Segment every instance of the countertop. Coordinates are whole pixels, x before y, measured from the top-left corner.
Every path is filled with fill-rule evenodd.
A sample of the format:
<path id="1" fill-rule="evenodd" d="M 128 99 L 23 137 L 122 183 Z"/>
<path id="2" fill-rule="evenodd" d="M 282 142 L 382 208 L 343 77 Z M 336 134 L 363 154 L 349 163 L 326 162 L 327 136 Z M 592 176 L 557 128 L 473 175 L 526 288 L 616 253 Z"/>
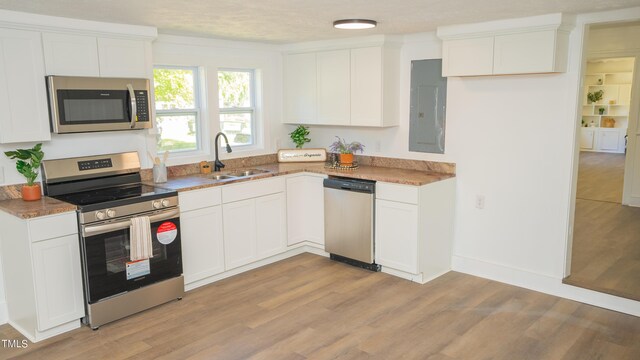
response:
<path id="1" fill-rule="evenodd" d="M 305 172 L 344 177 L 379 181 L 409 185 L 419 186 L 455 177 L 455 175 L 424 171 L 370 166 L 364 166 L 351 170 L 342 170 L 327 168 L 324 163 L 275 163 L 249 167 L 253 169 L 263 170 L 268 172 L 245 177 L 221 180 L 212 179 L 213 174 L 195 174 L 171 178 L 165 183 L 144 182 L 147 184 L 178 191 L 185 191 L 248 181 L 276 176 Z M 224 174 L 244 169 L 233 169 L 226 171 L 222 171 L 214 174 Z"/>
<path id="2" fill-rule="evenodd" d="M 409 185 L 419 186 L 455 177 L 455 175 L 415 170 L 370 166 L 364 166 L 351 170 L 342 170 L 327 168 L 324 163 L 275 163 L 263 165 L 251 166 L 251 169 L 263 170 L 267 172 L 250 176 L 223 180 L 216 180 L 212 178 L 212 174 L 196 174 L 169 178 L 166 183 L 155 184 L 151 180 L 143 183 L 171 190 L 185 191 L 248 181 L 276 176 L 305 172 L 344 177 L 379 181 Z M 41 200 L 28 202 L 21 199 L 0 200 L 0 210 L 21 218 L 26 219 L 72 211 L 76 211 L 76 206 L 68 203 L 44 196 Z M 244 170 L 240 169 L 232 169 L 214 174 L 222 174 Z"/>
<path id="3" fill-rule="evenodd" d="M 42 199 L 35 201 L 25 201 L 21 199 L 12 199 L 0 201 L 0 210 L 8 213 L 23 219 L 27 219 L 60 213 L 74 211 L 76 210 L 76 206 L 50 197 L 43 196 Z"/>

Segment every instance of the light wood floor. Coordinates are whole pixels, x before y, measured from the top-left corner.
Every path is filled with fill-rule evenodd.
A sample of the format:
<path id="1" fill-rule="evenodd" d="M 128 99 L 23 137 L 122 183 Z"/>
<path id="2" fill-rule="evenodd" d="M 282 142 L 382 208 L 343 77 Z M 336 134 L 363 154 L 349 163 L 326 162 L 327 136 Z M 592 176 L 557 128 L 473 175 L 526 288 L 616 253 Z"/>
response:
<path id="1" fill-rule="evenodd" d="M 640 318 L 635 317 L 459 273 L 451 272 L 425 285 L 420 285 L 381 273 L 373 273 L 309 254 L 303 254 L 187 293 L 182 301 L 175 301 L 102 327 L 96 332 L 86 327 L 21 349 L 1 349 L 2 358 L 63 359 L 402 359 L 640 359 Z M 4 339 L 23 339 L 12 327 L 3 324 L 0 328 L 0 337 Z"/>
<path id="2" fill-rule="evenodd" d="M 580 153 L 578 173 L 577 193 L 576 198 L 581 199 L 621 203 L 624 177 L 624 170 L 625 154 L 618 154 L 594 152 L 583 152 Z"/>
<path id="3" fill-rule="evenodd" d="M 571 275 L 563 281 L 569 284 L 628 298 L 640 300 L 640 208 L 621 205 L 624 168 L 624 154 L 611 154 L 591 152 L 581 152 L 580 159 L 571 268 Z"/>

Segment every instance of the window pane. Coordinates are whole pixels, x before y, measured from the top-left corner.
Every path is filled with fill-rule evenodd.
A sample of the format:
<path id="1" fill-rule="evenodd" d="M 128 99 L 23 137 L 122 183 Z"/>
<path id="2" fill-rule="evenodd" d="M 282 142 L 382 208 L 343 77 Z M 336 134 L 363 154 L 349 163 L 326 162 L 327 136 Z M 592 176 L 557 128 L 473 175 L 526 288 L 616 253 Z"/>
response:
<path id="1" fill-rule="evenodd" d="M 219 107 L 224 108 L 251 107 L 251 72 L 245 71 L 218 71 L 219 93 Z"/>
<path id="2" fill-rule="evenodd" d="M 157 143 L 158 152 L 181 150 L 197 150 L 196 121 L 196 114 L 187 114 L 183 115 L 159 115 L 156 117 L 158 130 Z"/>
<path id="3" fill-rule="evenodd" d="M 228 138 L 231 145 L 246 145 L 253 144 L 253 138 L 251 121 L 252 117 L 252 113 L 235 113 L 231 114 L 220 114 L 221 126 L 221 130 Z"/>
<path id="4" fill-rule="evenodd" d="M 195 92 L 194 83 L 195 77 L 194 70 L 186 69 L 158 68 L 154 68 L 154 80 L 155 102 L 157 110 L 178 109 L 195 109 Z"/>

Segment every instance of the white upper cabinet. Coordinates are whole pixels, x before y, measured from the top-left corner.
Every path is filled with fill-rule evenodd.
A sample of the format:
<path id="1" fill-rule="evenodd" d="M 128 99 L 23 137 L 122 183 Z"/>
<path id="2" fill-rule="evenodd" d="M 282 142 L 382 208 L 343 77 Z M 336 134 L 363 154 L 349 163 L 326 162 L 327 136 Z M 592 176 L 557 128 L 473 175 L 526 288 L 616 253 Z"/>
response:
<path id="1" fill-rule="evenodd" d="M 100 69 L 100 75 L 104 77 L 138 77 L 147 78 L 151 75 L 152 69 L 152 65 L 150 53 L 150 44 L 141 40 L 118 39 L 108 38 L 97 38 Z"/>
<path id="2" fill-rule="evenodd" d="M 494 50 L 494 37 L 482 37 L 480 38 L 451 40 L 443 42 L 443 76 L 452 76 L 489 75 L 493 74 Z"/>
<path id="3" fill-rule="evenodd" d="M 573 19 L 565 15 L 559 13 L 531 17 L 461 25 L 438 27 L 438 35 L 443 41 L 443 76 L 470 76 L 565 72 L 567 67 L 569 33 L 573 26 Z"/>
<path id="4" fill-rule="evenodd" d="M 98 54 L 97 41 L 96 37 L 90 36 L 77 35 L 54 33 L 43 33 L 42 36 L 46 70 L 47 75 L 79 76 L 98 77 L 100 73 L 98 58 Z"/>
<path id="5" fill-rule="evenodd" d="M 40 141 L 46 141 L 50 140 L 46 90 L 44 81 L 45 71 L 41 36 L 40 32 L 0 28 L 0 143 L 10 143 Z"/>
<path id="6" fill-rule="evenodd" d="M 284 56 L 284 113 L 286 123 L 312 124 L 316 124 L 317 92 L 316 53 L 305 53 L 303 54 L 293 54 Z"/>
<path id="7" fill-rule="evenodd" d="M 317 58 L 317 122 L 321 124 L 330 125 L 349 125 L 350 121 L 350 50 L 322 51 L 316 54 Z"/>
<path id="8" fill-rule="evenodd" d="M 399 113 L 399 81 L 400 55 L 399 48 L 393 43 L 388 44 L 377 42 L 368 47 L 363 44 L 345 49 L 325 50 L 313 52 L 306 47 L 302 53 L 284 54 L 284 123 L 304 124 L 380 127 L 397 126 Z"/>

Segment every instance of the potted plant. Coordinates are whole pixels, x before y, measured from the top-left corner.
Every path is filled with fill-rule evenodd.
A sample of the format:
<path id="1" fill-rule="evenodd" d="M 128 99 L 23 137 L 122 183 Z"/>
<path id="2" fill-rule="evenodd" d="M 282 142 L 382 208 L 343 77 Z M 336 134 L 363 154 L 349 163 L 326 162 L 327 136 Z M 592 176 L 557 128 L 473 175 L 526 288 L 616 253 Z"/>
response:
<path id="1" fill-rule="evenodd" d="M 340 159 L 340 164 L 346 166 L 350 166 L 353 164 L 354 156 L 353 154 L 358 151 L 363 152 L 365 146 L 359 142 L 353 141 L 355 142 L 348 143 L 343 139 L 336 136 L 337 140 L 329 146 L 330 151 L 335 153 L 339 153 Z"/>
<path id="2" fill-rule="evenodd" d="M 296 148 L 302 148 L 304 144 L 310 142 L 311 140 L 312 139 L 305 137 L 310 134 L 309 128 L 302 125 L 299 125 L 293 132 L 289 133 L 290 136 L 292 140 L 296 146 Z"/>
<path id="3" fill-rule="evenodd" d="M 40 143 L 29 149 L 17 149 L 14 151 L 8 151 L 4 154 L 11 159 L 17 159 L 16 166 L 17 171 L 25 177 L 27 181 L 27 184 L 22 186 L 21 192 L 23 200 L 28 201 L 33 201 L 41 199 L 41 188 L 39 184 L 35 184 L 34 182 L 38 175 L 38 171 L 41 162 L 44 156 L 44 153 L 41 149 L 42 144 Z"/>
<path id="4" fill-rule="evenodd" d="M 600 107 L 598 110 L 600 115 L 603 115 L 606 109 L 604 107 Z"/>
<path id="5" fill-rule="evenodd" d="M 603 98 L 604 91 L 603 90 L 599 90 L 592 93 L 593 92 L 588 92 L 587 96 L 588 102 L 589 104 L 598 102 L 600 100 Z"/>

